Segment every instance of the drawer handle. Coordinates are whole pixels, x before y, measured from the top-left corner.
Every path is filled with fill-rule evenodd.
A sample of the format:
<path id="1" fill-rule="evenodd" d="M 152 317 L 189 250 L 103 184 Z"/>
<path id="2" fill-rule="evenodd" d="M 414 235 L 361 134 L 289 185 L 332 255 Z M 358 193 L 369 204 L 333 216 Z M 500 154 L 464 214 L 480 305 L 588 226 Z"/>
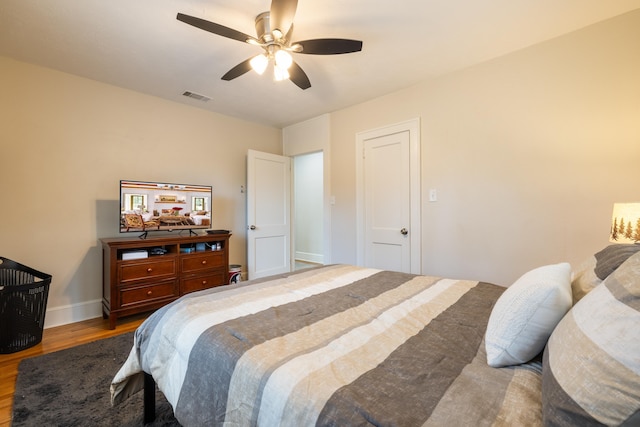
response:
<path id="1" fill-rule="evenodd" d="M 207 283 L 207 280 L 203 280 L 202 283 L 204 285 L 208 284 Z"/>
<path id="2" fill-rule="evenodd" d="M 148 268 L 147 271 L 149 273 L 150 273 L 154 270 L 152 268 Z"/>
<path id="3" fill-rule="evenodd" d="M 201 262 L 203 265 L 207 264 L 207 262 L 208 261 L 204 260 Z"/>
<path id="4" fill-rule="evenodd" d="M 150 289 L 147 293 L 148 296 L 151 296 L 152 295 L 152 291 Z"/>

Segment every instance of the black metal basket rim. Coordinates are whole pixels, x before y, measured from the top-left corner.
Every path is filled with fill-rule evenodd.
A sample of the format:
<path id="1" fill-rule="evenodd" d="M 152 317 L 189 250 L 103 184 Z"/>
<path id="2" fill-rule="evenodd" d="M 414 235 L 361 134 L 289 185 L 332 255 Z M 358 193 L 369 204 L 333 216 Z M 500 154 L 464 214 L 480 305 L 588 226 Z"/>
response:
<path id="1" fill-rule="evenodd" d="M 41 272 L 29 267 L 16 262 L 7 258 L 0 256 L 0 270 L 15 270 L 19 272 L 26 273 L 32 276 L 32 281 L 26 283 L 14 284 L 4 284 L 0 283 L 0 291 L 9 290 L 14 291 L 27 290 L 37 286 L 48 286 L 52 280 L 52 275 Z"/>
<path id="2" fill-rule="evenodd" d="M 19 263 L 10 259 L 0 256 L 0 269 L 15 269 L 29 273 L 35 276 L 42 277 L 42 278 L 51 277 L 51 275 L 41 272 L 32 268 Z"/>
<path id="3" fill-rule="evenodd" d="M 39 286 L 43 286 L 48 287 L 51 282 L 51 278 L 46 278 L 48 279 L 40 280 L 24 284 L 14 285 L 0 285 L 0 293 L 5 292 L 14 292 L 27 291 L 34 288 Z"/>

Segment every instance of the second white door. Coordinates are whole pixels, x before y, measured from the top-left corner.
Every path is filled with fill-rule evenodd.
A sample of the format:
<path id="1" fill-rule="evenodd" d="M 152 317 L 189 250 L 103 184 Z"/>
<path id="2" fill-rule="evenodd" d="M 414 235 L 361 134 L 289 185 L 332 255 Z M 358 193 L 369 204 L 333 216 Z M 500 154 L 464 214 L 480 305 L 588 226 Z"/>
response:
<path id="1" fill-rule="evenodd" d="M 359 245 L 358 256 L 360 264 L 370 267 L 410 273 L 420 273 L 419 170 L 419 151 L 418 120 L 358 134 L 358 149 L 362 150 L 358 168 L 359 182 L 358 188 L 359 226 L 358 235 Z"/>
<path id="2" fill-rule="evenodd" d="M 410 243 L 408 234 L 410 226 L 409 203 L 409 172 L 408 163 L 409 155 L 408 132 L 402 132 L 398 134 L 388 135 L 365 141 L 364 153 L 365 213 L 365 265 L 388 270 L 410 272 Z"/>

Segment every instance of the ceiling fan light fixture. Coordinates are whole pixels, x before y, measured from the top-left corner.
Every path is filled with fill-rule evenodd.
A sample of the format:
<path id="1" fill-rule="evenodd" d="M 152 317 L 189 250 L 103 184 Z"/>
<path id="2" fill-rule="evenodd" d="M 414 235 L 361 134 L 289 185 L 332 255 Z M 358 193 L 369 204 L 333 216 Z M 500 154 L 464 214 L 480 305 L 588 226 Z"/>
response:
<path id="1" fill-rule="evenodd" d="M 251 59 L 250 64 L 253 70 L 260 75 L 262 75 L 266 69 L 269 61 L 267 57 L 263 54 L 260 54 Z"/>
<path id="2" fill-rule="evenodd" d="M 276 81 L 281 81 L 289 79 L 289 73 L 287 69 L 281 67 L 276 64 L 275 66 L 274 64 L 274 76 Z"/>
<path id="3" fill-rule="evenodd" d="M 310 88 L 311 84 L 308 77 L 301 67 L 291 59 L 290 52 L 314 55 L 336 55 L 362 51 L 362 41 L 338 38 L 329 38 L 311 39 L 293 42 L 294 17 L 296 12 L 298 0 L 271 0 L 271 10 L 259 14 L 255 20 L 256 37 L 244 33 L 217 23 L 193 16 L 178 13 L 176 18 L 187 24 L 222 37 L 261 47 L 264 53 L 245 60 L 238 64 L 221 77 L 222 80 L 229 81 L 243 75 L 252 69 L 262 75 L 273 60 L 275 80 L 284 80 L 289 79 L 302 90 Z"/>
<path id="4" fill-rule="evenodd" d="M 276 66 L 285 69 L 285 70 L 289 68 L 292 64 L 293 60 L 291 56 L 286 50 L 280 49 L 275 53 L 275 60 Z"/>

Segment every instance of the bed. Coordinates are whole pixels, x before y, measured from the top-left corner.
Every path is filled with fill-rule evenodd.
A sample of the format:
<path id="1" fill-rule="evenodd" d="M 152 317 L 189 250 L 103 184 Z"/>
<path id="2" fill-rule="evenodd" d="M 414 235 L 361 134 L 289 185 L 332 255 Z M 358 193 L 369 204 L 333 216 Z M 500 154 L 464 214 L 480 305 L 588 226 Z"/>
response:
<path id="1" fill-rule="evenodd" d="M 144 388 L 145 377 L 156 383 L 174 409 L 175 418 L 184 426 L 221 425 L 297 426 L 320 425 L 432 426 L 453 425 L 579 425 L 572 421 L 613 424 L 637 417 L 640 365 L 637 355 L 622 361 L 627 396 L 625 409 L 584 410 L 580 398 L 576 405 L 562 375 L 554 367 L 573 363 L 568 359 L 559 360 L 556 353 L 567 335 L 575 334 L 566 320 L 580 305 L 589 310 L 590 291 L 574 306 L 571 272 L 567 263 L 532 269 L 507 289 L 489 283 L 416 275 L 345 265 L 333 265 L 192 293 L 155 312 L 136 331 L 130 356 L 114 378 L 110 389 L 114 406 Z M 607 288 L 608 281 L 602 279 L 593 289 Z M 640 254 L 628 257 L 640 267 Z M 600 386 L 598 395 L 609 392 Z M 554 408 L 554 402 L 562 402 L 561 408 Z M 594 277 L 582 274 L 583 281 Z"/>

